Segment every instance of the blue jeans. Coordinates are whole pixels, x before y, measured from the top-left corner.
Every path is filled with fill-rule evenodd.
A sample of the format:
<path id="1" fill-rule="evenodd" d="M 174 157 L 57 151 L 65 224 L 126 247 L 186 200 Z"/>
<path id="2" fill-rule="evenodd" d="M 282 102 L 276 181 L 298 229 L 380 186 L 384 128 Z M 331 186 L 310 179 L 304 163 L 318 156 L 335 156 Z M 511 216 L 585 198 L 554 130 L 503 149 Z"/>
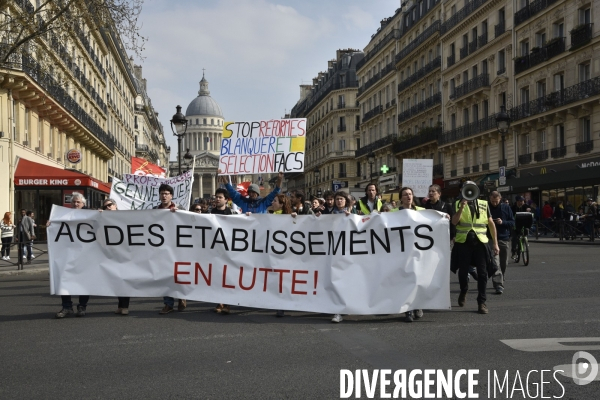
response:
<path id="1" fill-rule="evenodd" d="M 22 234 L 21 233 L 19 240 L 22 251 L 22 254 L 25 255 L 27 249 L 27 260 L 31 260 L 32 252 L 32 242 L 30 239 L 26 239 L 24 235 Z"/>
<path id="2" fill-rule="evenodd" d="M 174 307 L 174 299 L 175 298 L 166 296 L 164 297 L 163 298 L 164 304 L 172 308 Z"/>
<path id="3" fill-rule="evenodd" d="M 61 297 L 63 310 L 64 309 L 72 309 L 73 307 L 72 298 L 71 300 L 71 295 L 62 295 Z M 79 302 L 78 306 L 81 306 L 85 309 L 89 300 L 90 296 L 88 295 L 80 295 L 79 298 Z"/>

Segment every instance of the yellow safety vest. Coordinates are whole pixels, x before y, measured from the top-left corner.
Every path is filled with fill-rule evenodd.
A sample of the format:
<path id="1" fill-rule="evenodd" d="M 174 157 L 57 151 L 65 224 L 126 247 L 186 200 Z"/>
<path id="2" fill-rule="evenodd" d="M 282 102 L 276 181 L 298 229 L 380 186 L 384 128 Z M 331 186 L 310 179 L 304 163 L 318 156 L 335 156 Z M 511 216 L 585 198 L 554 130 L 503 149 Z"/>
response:
<path id="1" fill-rule="evenodd" d="M 471 214 L 470 208 L 467 204 L 463 209 L 459 223 L 456 226 L 456 232 L 455 241 L 458 243 L 465 243 L 466 241 L 468 232 L 472 230 L 475 232 L 478 238 L 481 243 L 487 243 L 488 241 L 487 235 L 488 217 L 488 202 L 484 200 L 475 200 L 479 211 L 479 218 L 474 218 Z M 455 206 L 457 213 L 460 207 L 458 200 Z"/>
<path id="2" fill-rule="evenodd" d="M 365 215 L 369 215 L 371 212 L 369 209 L 367 204 L 363 204 L 362 200 L 360 199 L 358 200 L 361 212 Z M 376 211 L 379 211 L 383 205 L 380 199 L 377 199 L 376 203 L 375 201 L 374 203 L 374 207 Z"/>

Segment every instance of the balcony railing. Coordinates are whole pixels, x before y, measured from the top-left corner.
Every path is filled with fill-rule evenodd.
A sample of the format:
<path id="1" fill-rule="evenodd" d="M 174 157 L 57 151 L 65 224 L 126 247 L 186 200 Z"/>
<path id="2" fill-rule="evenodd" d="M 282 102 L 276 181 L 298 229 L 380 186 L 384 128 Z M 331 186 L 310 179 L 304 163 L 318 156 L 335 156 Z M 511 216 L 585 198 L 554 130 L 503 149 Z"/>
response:
<path id="1" fill-rule="evenodd" d="M 472 172 L 475 173 L 479 172 L 479 165 L 476 165 L 472 166 Z"/>
<path id="2" fill-rule="evenodd" d="M 443 176 L 443 164 L 434 164 L 433 167 L 432 172 L 433 176 Z"/>
<path id="3" fill-rule="evenodd" d="M 149 150 L 149 146 L 146 144 L 136 144 L 135 149 L 140 152 L 148 152 Z"/>
<path id="4" fill-rule="evenodd" d="M 562 146 L 560 147 L 552 148 L 551 151 L 551 157 L 554 158 L 561 158 L 565 156 L 567 151 L 567 150 L 566 146 Z"/>
<path id="5" fill-rule="evenodd" d="M 465 174 L 469 174 L 470 172 L 470 167 L 464 167 L 463 169 L 463 173 Z"/>
<path id="6" fill-rule="evenodd" d="M 545 160 L 548 159 L 548 150 L 542 150 L 534 153 L 534 159 L 536 162 L 540 162 Z"/>
<path id="7" fill-rule="evenodd" d="M 504 67 L 499 69 L 498 68 L 497 75 L 500 75 L 506 73 L 506 67 Z"/>
<path id="8" fill-rule="evenodd" d="M 398 123 L 402 123 L 406 120 L 431 108 L 438 104 L 441 104 L 441 93 L 437 92 L 432 96 L 406 110 L 398 115 Z"/>
<path id="9" fill-rule="evenodd" d="M 409 87 L 420 80 L 426 76 L 431 72 L 441 67 L 441 56 L 439 56 L 418 70 L 409 77 L 408 76 L 405 80 L 398 84 L 398 93 Z"/>
<path id="10" fill-rule="evenodd" d="M 379 72 L 376 74 L 370 79 L 361 87 L 359 87 L 357 94 L 359 96 L 364 92 L 374 85 L 376 83 L 383 78 L 390 72 L 395 70 L 395 67 L 394 62 L 390 62 Z"/>
<path id="11" fill-rule="evenodd" d="M 531 153 L 527 154 L 519 155 L 518 159 L 520 164 L 527 164 L 531 163 L 532 159 L 532 154 Z"/>
<path id="12" fill-rule="evenodd" d="M 512 108 L 509 112 L 512 120 L 515 121 L 534 115 L 550 111 L 556 108 L 600 94 L 600 77 L 596 77 L 575 85 L 539 98 Z"/>
<path id="13" fill-rule="evenodd" d="M 592 37 L 592 24 L 585 24 L 577 27 L 571 31 L 571 45 L 570 49 L 571 51 L 583 46 L 591 41 Z"/>
<path id="14" fill-rule="evenodd" d="M 447 57 L 447 67 L 450 67 L 455 64 L 455 53 L 454 53 Z"/>
<path id="15" fill-rule="evenodd" d="M 456 177 L 457 175 L 457 170 L 452 170 L 450 171 L 451 177 Z"/>
<path id="16" fill-rule="evenodd" d="M 489 33 L 485 32 L 483 34 L 478 37 L 478 48 L 480 48 L 484 46 L 488 43 L 488 34 Z"/>
<path id="17" fill-rule="evenodd" d="M 356 71 L 360 70 L 360 69 L 391 41 L 394 39 L 397 39 L 401 37 L 401 33 L 399 29 L 395 29 L 390 32 L 372 49 L 356 64 Z"/>
<path id="18" fill-rule="evenodd" d="M 548 44 L 537 50 L 531 52 L 531 54 L 515 58 L 515 75 L 528 69 L 544 62 L 564 52 L 565 50 L 565 38 L 555 38 L 548 42 Z"/>
<path id="19" fill-rule="evenodd" d="M 382 113 L 383 111 L 383 107 L 382 105 L 378 105 L 368 112 L 364 114 L 362 121 L 362 123 L 364 123 L 370 119 Z"/>
<path id="20" fill-rule="evenodd" d="M 440 136 L 438 140 L 438 144 L 441 145 L 449 143 L 469 137 L 486 131 L 492 129 L 496 129 L 495 113 L 494 115 L 492 115 L 461 127 L 450 130 L 445 132 Z"/>
<path id="21" fill-rule="evenodd" d="M 405 47 L 396 55 L 395 59 L 395 63 L 398 63 L 427 40 L 430 37 L 437 32 L 439 32 L 440 26 L 440 21 L 438 20 L 428 27 Z"/>
<path id="22" fill-rule="evenodd" d="M 346 172 L 339 172 L 338 174 L 338 178 L 346 178 L 347 176 Z"/>
<path id="23" fill-rule="evenodd" d="M 481 166 L 481 170 L 484 171 L 488 171 L 489 169 L 489 163 L 483 163 Z"/>
<path id="24" fill-rule="evenodd" d="M 359 157 L 363 155 L 368 154 L 376 150 L 386 146 L 392 143 L 397 136 L 396 134 L 392 134 L 366 145 L 355 151 L 355 157 Z"/>
<path id="25" fill-rule="evenodd" d="M 469 52 L 468 53 L 468 48 L 465 44 L 465 47 L 464 47 L 459 50 L 460 58 L 461 60 L 468 56 Z"/>
<path id="26" fill-rule="evenodd" d="M 577 143 L 576 144 L 576 152 L 579 154 L 587 153 L 593 150 L 593 140 L 589 140 L 591 141 L 585 141 Z"/>
<path id="27" fill-rule="evenodd" d="M 337 132 L 345 132 L 346 130 L 346 125 L 338 125 L 337 130 Z"/>
<path id="28" fill-rule="evenodd" d="M 465 6 L 447 20 L 442 24 L 440 30 L 440 34 L 443 35 L 468 17 L 472 13 L 476 10 L 488 0 L 473 0 L 465 5 Z"/>
<path id="29" fill-rule="evenodd" d="M 489 86 L 489 74 L 480 74 L 480 75 L 456 87 L 453 93 L 450 94 L 450 99 L 456 99 L 461 97 L 480 88 Z"/>
<path id="30" fill-rule="evenodd" d="M 338 109 L 342 109 L 346 107 L 346 106 L 345 102 L 339 102 L 337 106 Z"/>
<path id="31" fill-rule="evenodd" d="M 495 26 L 495 38 L 496 38 L 503 34 L 506 30 L 505 25 L 505 21 L 500 21 L 500 23 L 496 25 Z"/>
<path id="32" fill-rule="evenodd" d="M 406 138 L 400 138 L 393 143 L 393 152 L 398 153 L 414 148 L 433 141 L 437 141 L 442 132 L 441 127 L 437 128 L 426 128 L 417 134 Z"/>
<path id="33" fill-rule="evenodd" d="M 356 131 L 360 130 L 360 124 L 355 124 L 355 131 Z"/>
<path id="34" fill-rule="evenodd" d="M 515 13 L 514 21 L 515 27 L 548 7 L 559 0 L 538 0 L 527 4 L 527 5 Z"/>

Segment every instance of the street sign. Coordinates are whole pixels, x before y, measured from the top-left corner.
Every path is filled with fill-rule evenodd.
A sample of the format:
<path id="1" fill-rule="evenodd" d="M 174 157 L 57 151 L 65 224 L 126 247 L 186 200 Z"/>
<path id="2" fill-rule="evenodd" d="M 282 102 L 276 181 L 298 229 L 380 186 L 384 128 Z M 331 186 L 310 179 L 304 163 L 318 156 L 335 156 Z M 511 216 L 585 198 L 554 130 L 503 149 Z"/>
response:
<path id="1" fill-rule="evenodd" d="M 332 186 L 332 190 L 335 192 L 337 192 L 342 186 L 341 182 L 339 183 L 333 183 Z"/>
<path id="2" fill-rule="evenodd" d="M 506 175 L 506 168 L 505 166 L 501 166 L 500 168 L 499 166 L 499 176 L 501 177 L 505 177 Z"/>
<path id="3" fill-rule="evenodd" d="M 499 184 L 501 185 L 505 185 L 506 183 L 506 177 L 501 175 L 499 178 Z"/>
<path id="4" fill-rule="evenodd" d="M 502 187 L 498 187 L 497 190 L 499 192 L 509 192 L 513 189 L 512 188 L 511 186 L 506 186 Z"/>

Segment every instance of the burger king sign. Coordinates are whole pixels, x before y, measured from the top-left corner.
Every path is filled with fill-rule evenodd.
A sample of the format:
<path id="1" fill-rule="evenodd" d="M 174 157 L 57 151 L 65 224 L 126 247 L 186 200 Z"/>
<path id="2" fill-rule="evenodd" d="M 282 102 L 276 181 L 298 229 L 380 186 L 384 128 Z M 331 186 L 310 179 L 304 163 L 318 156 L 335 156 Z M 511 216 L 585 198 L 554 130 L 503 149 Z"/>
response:
<path id="1" fill-rule="evenodd" d="M 76 149 L 72 149 L 68 151 L 66 155 L 66 159 L 71 163 L 75 164 L 80 162 L 82 158 L 82 155 L 80 151 Z"/>

